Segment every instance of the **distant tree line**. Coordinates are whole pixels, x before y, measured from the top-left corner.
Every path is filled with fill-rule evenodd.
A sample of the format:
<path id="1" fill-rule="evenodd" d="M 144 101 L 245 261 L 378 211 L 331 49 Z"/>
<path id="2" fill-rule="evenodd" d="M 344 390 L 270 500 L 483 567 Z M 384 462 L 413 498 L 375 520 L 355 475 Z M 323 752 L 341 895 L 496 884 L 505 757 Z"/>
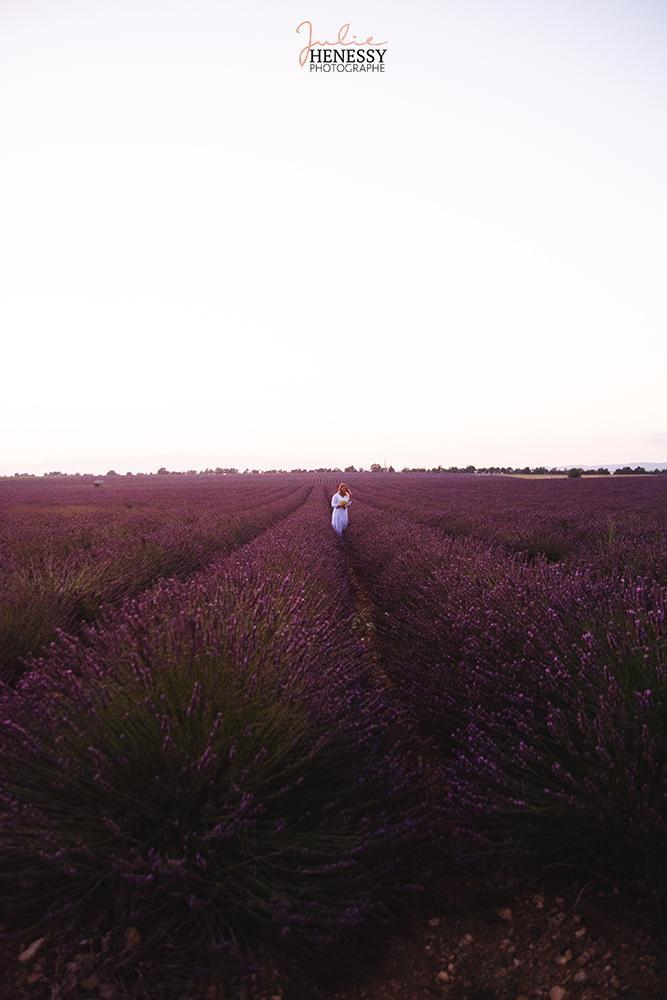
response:
<path id="1" fill-rule="evenodd" d="M 551 467 L 515 467 L 507 466 L 477 467 L 471 464 L 464 467 L 439 465 L 432 467 L 402 467 L 400 473 L 426 473 L 496 475 L 526 475 L 541 476 L 566 475 L 570 478 L 606 475 L 658 475 L 667 474 L 667 468 L 648 470 L 642 466 L 617 468 L 612 472 L 606 466 L 594 469 Z M 392 465 L 384 466 L 379 463 L 372 463 L 368 470 L 361 466 L 348 465 L 343 470 L 339 467 L 296 468 L 289 469 L 279 468 L 262 470 L 246 468 L 242 471 L 234 467 L 217 467 L 200 470 L 174 471 L 162 466 L 154 473 L 124 473 L 125 477 L 178 476 L 241 475 L 298 474 L 314 473 L 327 474 L 359 473 L 392 473 L 397 472 Z M 58 471 L 51 471 L 43 474 L 15 472 L 13 476 L 0 478 L 47 478 L 52 477 L 100 480 L 98 475 L 90 473 L 65 473 Z M 109 470 L 104 478 L 122 477 L 116 470 Z"/>
<path id="2" fill-rule="evenodd" d="M 453 466 L 447 467 L 403 467 L 400 472 L 407 473 L 425 472 L 434 473 L 478 474 L 490 475 L 494 474 L 509 475 L 527 475 L 540 476 L 566 475 L 571 478 L 586 476 L 632 475 L 641 474 L 651 475 L 658 474 L 667 474 L 667 468 L 662 469 L 648 470 L 640 466 L 632 468 L 628 466 L 616 469 L 613 473 L 606 467 L 601 467 L 594 469 L 551 467 L 512 467 L 508 466 L 500 467 L 477 467 L 471 465 L 464 467 Z M 383 470 L 378 468 L 378 471 L 394 471 L 392 470 Z"/>
<path id="3" fill-rule="evenodd" d="M 629 466 L 615 469 L 613 475 L 624 475 L 647 474 L 653 474 L 658 473 L 663 474 L 667 473 L 667 469 L 646 470 L 644 467 L 638 466 L 634 468 L 630 468 Z"/>

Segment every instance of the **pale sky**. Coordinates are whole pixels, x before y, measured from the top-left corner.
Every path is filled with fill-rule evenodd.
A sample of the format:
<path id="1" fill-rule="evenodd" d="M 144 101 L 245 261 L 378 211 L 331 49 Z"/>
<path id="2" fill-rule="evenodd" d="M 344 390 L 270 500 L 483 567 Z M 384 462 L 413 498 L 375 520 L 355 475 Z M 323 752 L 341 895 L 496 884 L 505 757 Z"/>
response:
<path id="1" fill-rule="evenodd" d="M 0 0 L 0 471 L 144 469 L 222 464 L 294 465 L 555 464 L 667 460 L 667 294 L 667 6 L 657 0 L 451 0 L 437 2 L 253 2 L 232 0 Z M 313 74 L 299 67 L 296 25 L 310 18 L 318 37 L 333 38 L 346 20 L 353 33 L 386 41 L 385 74 Z"/>

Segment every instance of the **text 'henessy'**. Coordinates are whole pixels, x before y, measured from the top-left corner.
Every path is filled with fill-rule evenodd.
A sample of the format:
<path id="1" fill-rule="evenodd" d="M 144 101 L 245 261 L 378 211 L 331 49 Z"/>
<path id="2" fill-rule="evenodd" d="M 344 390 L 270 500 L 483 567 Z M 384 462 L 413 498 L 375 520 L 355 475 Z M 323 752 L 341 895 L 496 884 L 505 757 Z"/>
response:
<path id="1" fill-rule="evenodd" d="M 386 41 L 376 41 L 370 36 L 360 38 L 355 34 L 350 34 L 350 23 L 346 23 L 341 26 L 334 40 L 319 40 L 314 37 L 312 21 L 304 20 L 297 26 L 296 31 L 306 42 L 299 54 L 299 63 L 302 68 L 308 64 L 309 72 L 384 72 L 385 70 Z"/>

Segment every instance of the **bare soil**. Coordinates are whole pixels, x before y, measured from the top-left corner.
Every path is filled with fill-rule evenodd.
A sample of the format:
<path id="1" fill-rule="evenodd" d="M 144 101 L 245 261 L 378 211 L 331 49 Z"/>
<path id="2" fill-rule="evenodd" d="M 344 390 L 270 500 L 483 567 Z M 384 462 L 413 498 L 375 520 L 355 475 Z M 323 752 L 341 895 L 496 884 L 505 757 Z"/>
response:
<path id="1" fill-rule="evenodd" d="M 621 997 L 630 1000 L 663 1000 L 667 995 L 667 942 L 650 900 L 630 899 L 611 883 L 537 883 L 513 892 L 461 879 L 441 887 L 441 905 L 432 902 L 423 913 L 413 915 L 388 935 L 351 946 L 357 970 L 353 977 L 337 978 L 330 973 L 319 977 L 294 965 L 277 968 L 267 961 L 261 971 L 233 989 L 192 969 L 192 976 L 176 988 L 161 961 L 148 954 L 135 963 L 131 986 L 109 966 L 97 964 L 93 953 L 81 954 L 64 963 L 48 937 L 32 959 L 20 961 L 18 956 L 33 942 L 26 940 L 5 951 L 0 972 L 0 998 L 7 1000 L 138 1000 L 323 1000 L 590 1000 Z"/>
<path id="2" fill-rule="evenodd" d="M 356 983 L 332 988 L 322 995 L 328 1000 L 425 1000 L 436 997 L 451 1000 L 597 1000 L 622 996 L 639 1000 L 663 1000 L 667 995 L 667 949 L 660 930 L 646 908 L 632 909 L 622 902 L 614 888 L 592 885 L 563 889 L 533 888 L 513 894 L 496 893 L 494 898 L 475 898 L 475 888 L 461 883 L 457 895 L 445 909 L 433 908 L 432 914 L 416 921 L 387 942 L 383 952 Z"/>

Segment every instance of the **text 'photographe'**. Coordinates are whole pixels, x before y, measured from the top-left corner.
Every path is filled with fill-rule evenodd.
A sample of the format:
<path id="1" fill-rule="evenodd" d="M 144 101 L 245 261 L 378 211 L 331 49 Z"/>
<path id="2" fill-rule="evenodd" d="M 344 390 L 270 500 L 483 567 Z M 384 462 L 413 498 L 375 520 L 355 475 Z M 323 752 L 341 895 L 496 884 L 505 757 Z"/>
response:
<path id="1" fill-rule="evenodd" d="M 306 41 L 299 54 L 299 65 L 303 68 L 307 65 L 310 72 L 335 74 L 347 72 L 380 73 L 385 72 L 386 41 L 375 41 L 372 36 L 359 37 L 350 32 L 350 23 L 343 24 L 333 40 L 319 40 L 314 37 L 312 21 L 304 20 L 297 26 L 296 32 Z"/>

